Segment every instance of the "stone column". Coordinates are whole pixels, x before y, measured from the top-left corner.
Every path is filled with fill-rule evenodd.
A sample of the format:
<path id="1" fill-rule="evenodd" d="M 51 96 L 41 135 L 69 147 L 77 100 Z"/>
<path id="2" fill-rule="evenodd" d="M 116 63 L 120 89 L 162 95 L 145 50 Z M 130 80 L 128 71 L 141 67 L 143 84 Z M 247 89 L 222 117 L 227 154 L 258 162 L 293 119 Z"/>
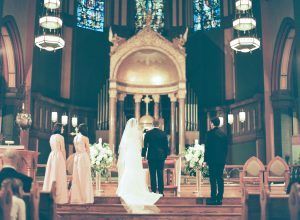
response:
<path id="1" fill-rule="evenodd" d="M 117 91 L 114 89 L 110 89 L 109 94 L 109 142 L 110 148 L 111 148 L 113 152 L 115 152 L 116 140 L 116 125 L 117 121 L 116 114 L 116 105 Z"/>
<path id="2" fill-rule="evenodd" d="M 122 93 L 120 94 L 118 94 L 118 143 L 120 142 L 123 132 L 123 121 L 124 105 L 124 100 L 126 96 L 126 94 Z M 116 145 L 116 150 L 118 150 L 117 147 Z"/>
<path id="3" fill-rule="evenodd" d="M 152 97 L 154 101 L 154 119 L 157 119 L 155 120 L 159 119 L 159 107 L 160 95 L 152 95 Z"/>
<path id="4" fill-rule="evenodd" d="M 179 104 L 179 154 L 181 154 L 184 152 L 185 148 L 185 101 L 186 91 L 179 91 L 177 95 L 178 100 Z"/>
<path id="5" fill-rule="evenodd" d="M 140 106 L 141 100 L 143 96 L 140 94 L 136 94 L 135 96 L 134 94 L 135 108 L 135 117 L 138 121 L 140 117 Z"/>
<path id="6" fill-rule="evenodd" d="M 177 98 L 176 98 L 175 94 L 169 94 L 168 96 L 170 99 L 171 105 L 171 109 L 170 126 L 170 143 L 171 155 L 175 155 L 176 153 L 176 124 L 175 111 Z"/>

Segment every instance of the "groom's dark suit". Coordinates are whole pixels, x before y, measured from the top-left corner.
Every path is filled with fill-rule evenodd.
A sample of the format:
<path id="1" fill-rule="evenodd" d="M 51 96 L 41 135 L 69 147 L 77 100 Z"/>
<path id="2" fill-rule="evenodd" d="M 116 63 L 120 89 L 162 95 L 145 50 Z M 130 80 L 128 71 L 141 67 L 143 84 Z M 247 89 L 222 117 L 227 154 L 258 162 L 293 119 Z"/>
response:
<path id="1" fill-rule="evenodd" d="M 158 190 L 160 194 L 163 194 L 164 186 L 163 176 L 163 172 L 165 160 L 166 159 L 169 152 L 167 135 L 161 130 L 157 128 L 153 128 L 153 129 L 146 132 L 144 139 L 144 147 L 142 152 L 142 156 L 145 157 L 147 151 L 147 158 L 149 167 L 151 184 L 151 188 L 152 192 L 156 192 L 157 190 L 157 182 L 158 184 Z M 156 177 L 157 174 L 157 179 Z"/>

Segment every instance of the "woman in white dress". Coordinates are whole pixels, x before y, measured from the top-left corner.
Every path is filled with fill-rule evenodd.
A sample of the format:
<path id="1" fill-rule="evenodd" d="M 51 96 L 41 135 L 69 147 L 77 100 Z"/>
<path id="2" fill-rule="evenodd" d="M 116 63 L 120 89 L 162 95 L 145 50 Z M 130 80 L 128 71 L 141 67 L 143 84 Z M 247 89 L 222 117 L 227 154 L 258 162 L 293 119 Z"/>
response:
<path id="1" fill-rule="evenodd" d="M 163 195 L 150 192 L 146 183 L 145 173 L 143 169 L 141 153 L 143 143 L 142 138 L 143 135 L 141 130 L 139 128 L 138 122 L 134 117 L 128 121 L 124 130 L 119 148 L 118 170 L 118 174 L 119 178 L 118 183 L 117 195 L 121 197 L 127 205 L 154 205 L 159 199 Z"/>
<path id="2" fill-rule="evenodd" d="M 71 194 L 70 203 L 74 204 L 78 204 L 93 203 L 94 201 L 93 188 L 92 184 L 91 169 L 90 159 L 89 140 L 87 136 L 87 128 L 85 124 L 80 124 L 78 128 L 79 133 L 75 136 L 74 140 L 74 144 L 76 152 L 74 157 L 74 161 L 72 179 Z"/>
<path id="3" fill-rule="evenodd" d="M 43 191 L 51 191 L 52 184 L 55 180 L 56 184 L 56 203 L 61 204 L 68 203 L 67 175 L 66 177 L 66 154 L 65 147 L 64 138 L 61 134 L 63 130 L 63 125 L 57 122 L 54 126 L 50 140 L 51 153 L 49 155 L 47 163 L 44 181 L 43 187 Z"/>

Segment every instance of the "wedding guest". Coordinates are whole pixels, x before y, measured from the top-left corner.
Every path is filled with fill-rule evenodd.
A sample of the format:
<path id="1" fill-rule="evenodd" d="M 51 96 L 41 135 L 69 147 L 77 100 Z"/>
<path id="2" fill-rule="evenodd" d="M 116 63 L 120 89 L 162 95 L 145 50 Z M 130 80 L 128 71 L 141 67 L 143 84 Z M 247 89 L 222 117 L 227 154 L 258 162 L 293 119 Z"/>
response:
<path id="1" fill-rule="evenodd" d="M 224 191 L 224 187 L 223 172 L 226 161 L 228 147 L 228 143 L 226 134 L 219 128 L 220 122 L 219 117 L 211 118 L 211 130 L 207 134 L 205 148 L 204 160 L 207 164 L 209 169 L 209 175 L 211 190 L 211 198 L 207 202 L 207 204 L 212 205 L 221 205 L 222 203 Z"/>
<path id="2" fill-rule="evenodd" d="M 14 179 L 8 178 L 10 179 L 5 179 L 2 183 L 3 186 L 6 185 L 6 187 L 10 188 L 12 192 L 12 205 L 10 214 L 11 218 L 9 219 L 14 220 L 26 220 L 26 208 L 24 200 L 22 199 L 23 195 L 23 186 L 22 182 L 18 179 Z"/>
<path id="3" fill-rule="evenodd" d="M 72 179 L 71 194 L 70 203 L 75 204 L 93 203 L 94 201 L 91 171 L 89 143 L 89 140 L 87 136 L 87 126 L 84 124 L 80 124 L 78 128 L 78 133 L 74 139 L 74 144 L 76 152 L 74 158 L 73 172 Z"/>
<path id="4" fill-rule="evenodd" d="M 49 155 L 47 163 L 44 182 L 43 187 L 43 191 L 51 191 L 52 185 L 55 180 L 56 183 L 56 203 L 60 204 L 67 203 L 68 201 L 67 179 L 66 170 L 66 155 L 64 138 L 61 134 L 63 131 L 63 127 L 61 123 L 56 123 L 53 128 L 52 133 L 50 140 L 51 153 Z"/>
<path id="5" fill-rule="evenodd" d="M 0 187 L 4 179 L 11 178 L 15 178 L 21 180 L 23 184 L 23 190 L 26 192 L 30 192 L 32 181 L 33 180 L 32 178 L 27 176 L 24 174 L 17 171 L 17 167 L 20 160 L 20 157 L 17 151 L 12 149 L 8 149 L 10 150 L 6 150 L 3 154 L 2 161 L 3 159 L 3 167 L 1 171 L 0 172 Z"/>

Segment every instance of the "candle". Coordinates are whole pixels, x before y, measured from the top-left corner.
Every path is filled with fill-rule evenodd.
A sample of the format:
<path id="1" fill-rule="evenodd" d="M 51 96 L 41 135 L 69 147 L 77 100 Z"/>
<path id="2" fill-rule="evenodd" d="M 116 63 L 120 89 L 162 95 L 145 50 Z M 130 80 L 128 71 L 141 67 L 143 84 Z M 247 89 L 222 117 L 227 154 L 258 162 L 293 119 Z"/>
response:
<path id="1" fill-rule="evenodd" d="M 25 108 L 25 106 L 23 102 L 22 104 L 22 110 L 26 109 Z"/>
<path id="2" fill-rule="evenodd" d="M 51 119 L 53 123 L 57 122 L 58 116 L 57 112 L 52 112 L 51 115 Z"/>
<path id="3" fill-rule="evenodd" d="M 61 120 L 63 126 L 67 125 L 68 123 L 68 116 L 66 115 L 62 115 Z"/>
<path id="4" fill-rule="evenodd" d="M 195 145 L 199 145 L 199 140 L 197 139 L 195 139 Z"/>
<path id="5" fill-rule="evenodd" d="M 73 116 L 71 120 L 72 124 L 73 127 L 77 127 L 78 123 L 78 118 L 75 116 Z"/>

